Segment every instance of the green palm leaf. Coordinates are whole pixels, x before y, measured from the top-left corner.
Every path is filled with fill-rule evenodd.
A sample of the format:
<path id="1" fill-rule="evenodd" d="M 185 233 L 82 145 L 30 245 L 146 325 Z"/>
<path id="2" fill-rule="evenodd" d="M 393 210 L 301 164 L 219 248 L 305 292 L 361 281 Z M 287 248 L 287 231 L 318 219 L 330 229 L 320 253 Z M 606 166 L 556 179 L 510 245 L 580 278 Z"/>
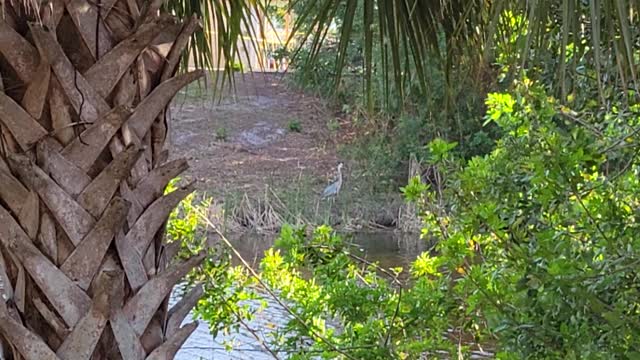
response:
<path id="1" fill-rule="evenodd" d="M 387 83 L 392 79 L 398 94 L 403 95 L 403 84 L 410 79 L 417 79 L 425 93 L 428 87 L 424 68 L 428 62 L 440 63 L 447 73 L 464 61 L 482 66 L 493 59 L 492 53 L 504 38 L 496 36 L 502 16 L 513 16 L 527 18 L 523 44 L 518 48 L 520 64 L 511 64 L 520 71 L 542 65 L 542 60 L 550 56 L 558 58 L 554 81 L 558 83 L 559 94 L 564 99 L 572 89 L 577 77 L 585 75 L 577 73 L 579 61 L 586 57 L 588 68 L 595 71 L 602 99 L 605 78 L 610 85 L 619 88 L 633 87 L 637 91 L 637 46 L 639 1 L 617 0 L 611 2 L 572 0 L 532 0 L 528 1 L 482 0 L 361 0 L 324 0 L 319 2 L 308 1 L 299 16 L 295 29 L 307 28 L 300 46 L 309 46 L 316 55 L 327 37 L 322 33 L 334 23 L 340 24 L 338 55 L 335 72 L 337 84 L 345 66 L 345 55 L 349 42 L 355 36 L 361 36 L 364 44 L 364 81 L 367 87 L 367 100 L 371 102 L 372 73 L 379 71 Z M 361 11 L 365 26 L 361 33 L 356 34 L 352 26 L 356 11 Z M 308 61 L 317 60 L 312 55 Z M 612 76 L 618 80 L 612 84 Z M 372 51 L 377 46 L 381 51 Z M 306 1 L 294 0 L 298 4 Z"/>

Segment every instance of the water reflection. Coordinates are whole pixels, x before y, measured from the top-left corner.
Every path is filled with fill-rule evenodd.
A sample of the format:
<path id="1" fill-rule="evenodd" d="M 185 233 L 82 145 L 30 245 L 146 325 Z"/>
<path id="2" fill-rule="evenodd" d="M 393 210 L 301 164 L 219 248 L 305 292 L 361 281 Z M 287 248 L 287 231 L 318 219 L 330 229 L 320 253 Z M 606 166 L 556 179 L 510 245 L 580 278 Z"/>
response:
<path id="1" fill-rule="evenodd" d="M 238 333 L 225 336 L 221 335 L 215 338 L 210 335 L 207 324 L 201 322 L 198 328 L 187 341 L 177 355 L 176 360 L 210 360 L 253 359 L 260 360 L 273 358 L 256 340 L 250 332 L 242 330 Z M 370 261 L 377 261 L 381 266 L 386 268 L 402 266 L 406 268 L 421 252 L 427 250 L 429 246 L 416 235 L 402 235 L 391 232 L 377 232 L 373 233 L 361 233 L 346 236 L 346 240 L 361 250 L 360 255 Z M 257 265 L 261 259 L 265 251 L 273 245 L 274 240 L 273 236 L 248 234 L 230 239 L 235 247 L 250 264 Z M 248 324 L 261 337 L 266 337 L 273 328 L 285 323 L 289 320 L 289 315 L 274 301 L 270 301 L 267 309 L 257 315 L 255 319 Z M 233 350 L 227 351 L 224 346 L 225 342 L 233 342 Z M 171 300 L 172 304 L 179 301 L 174 295 Z M 186 322 L 193 321 L 188 318 Z"/>
<path id="2" fill-rule="evenodd" d="M 343 235 L 346 242 L 352 244 L 355 250 L 359 250 L 358 255 L 366 258 L 371 261 L 378 261 L 382 267 L 392 267 L 405 266 L 409 264 L 423 251 L 428 250 L 429 246 L 425 241 L 420 240 L 418 235 L 412 234 L 401 234 L 390 231 L 379 232 L 365 232 Z M 272 247 L 274 243 L 274 237 L 270 235 L 248 234 L 244 234 L 236 237 L 231 237 L 230 240 L 236 248 L 250 264 L 257 265 L 261 259 L 265 251 Z"/>

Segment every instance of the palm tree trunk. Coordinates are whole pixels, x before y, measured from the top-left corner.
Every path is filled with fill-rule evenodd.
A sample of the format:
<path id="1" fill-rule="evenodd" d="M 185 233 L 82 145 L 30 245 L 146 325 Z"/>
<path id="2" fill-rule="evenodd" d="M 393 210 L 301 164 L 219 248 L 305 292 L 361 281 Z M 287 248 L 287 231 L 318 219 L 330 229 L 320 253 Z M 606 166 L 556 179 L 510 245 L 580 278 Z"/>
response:
<path id="1" fill-rule="evenodd" d="M 197 325 L 179 326 L 198 296 L 191 296 L 169 312 L 166 300 L 175 284 L 204 258 L 203 254 L 178 264 L 172 261 L 177 249 L 164 243 L 164 225 L 171 210 L 194 189 L 191 185 L 163 196 L 165 185 L 188 167 L 184 160 L 168 161 L 167 140 L 168 104 L 179 89 L 202 76 L 201 70 L 176 76 L 176 67 L 189 39 L 199 25 L 195 17 L 183 23 L 159 10 L 162 0 L 51 0 L 38 8 L 19 1 L 4 2 L 4 16 L 0 18 L 0 285 L 0 341 L 5 359 L 171 359 Z"/>

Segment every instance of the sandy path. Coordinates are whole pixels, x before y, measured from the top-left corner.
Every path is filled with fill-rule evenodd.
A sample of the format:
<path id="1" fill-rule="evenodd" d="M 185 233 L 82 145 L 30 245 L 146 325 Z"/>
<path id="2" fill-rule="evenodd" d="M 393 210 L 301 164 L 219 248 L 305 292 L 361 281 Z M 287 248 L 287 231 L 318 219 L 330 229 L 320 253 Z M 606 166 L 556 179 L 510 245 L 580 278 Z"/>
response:
<path id="1" fill-rule="evenodd" d="M 332 139 L 326 124 L 331 113 L 323 102 L 317 98 L 292 90 L 280 74 L 246 74 L 244 78 L 237 76 L 237 88 L 235 96 L 227 92 L 219 103 L 209 95 L 194 95 L 197 89 L 192 89 L 177 96 L 172 107 L 173 122 L 171 132 L 172 158 L 187 158 L 191 167 L 183 177 L 188 180 L 197 180 L 199 189 L 215 196 L 223 196 L 231 192 L 254 194 L 264 191 L 265 184 L 276 186 L 288 186 L 300 176 L 312 178 L 314 190 L 321 191 L 338 161 Z M 301 133 L 289 131 L 289 124 L 293 121 L 300 123 Z M 219 133 L 226 133 L 226 142 L 215 139 Z"/>

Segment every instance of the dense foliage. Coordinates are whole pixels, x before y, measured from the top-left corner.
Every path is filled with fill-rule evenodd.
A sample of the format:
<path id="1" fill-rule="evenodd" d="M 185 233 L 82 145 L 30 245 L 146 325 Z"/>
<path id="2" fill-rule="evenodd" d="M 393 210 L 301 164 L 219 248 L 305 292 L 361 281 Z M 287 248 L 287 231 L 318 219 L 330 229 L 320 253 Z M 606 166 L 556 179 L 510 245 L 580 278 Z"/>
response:
<path id="1" fill-rule="evenodd" d="M 232 265 L 229 248 L 220 243 L 215 243 L 207 239 L 213 237 L 210 218 L 218 218 L 222 214 L 212 214 L 209 210 L 212 205 L 212 198 L 198 198 L 196 194 L 192 193 L 185 198 L 171 214 L 166 229 L 168 237 L 171 243 L 179 241 L 178 254 L 180 258 L 184 259 L 205 250 L 209 254 L 201 267 L 191 272 L 177 295 L 184 296 L 196 286 L 202 286 L 204 294 L 194 312 L 196 317 L 207 321 L 211 333 L 215 336 L 220 332 L 237 332 L 243 321 L 250 319 L 261 308 L 253 306 L 246 301 L 258 299 L 256 293 L 248 287 L 255 283 L 248 275 L 244 267 Z M 175 179 L 169 185 L 165 191 L 170 192 L 174 190 L 180 179 Z"/>
<path id="2" fill-rule="evenodd" d="M 398 185 L 406 180 L 406 170 L 410 155 L 415 154 L 420 161 L 425 154 L 422 145 L 438 136 L 458 141 L 461 145 L 458 150 L 468 156 L 485 153 L 492 148 L 495 129 L 491 126 L 483 128 L 484 98 L 487 91 L 497 86 L 494 75 L 480 78 L 480 74 L 495 72 L 490 67 L 480 66 L 468 56 L 458 53 L 454 72 L 445 57 L 434 55 L 419 66 L 420 78 L 417 73 L 418 67 L 408 49 L 401 48 L 399 56 L 405 69 L 401 73 L 412 73 L 397 86 L 384 69 L 391 62 L 388 41 L 373 42 L 367 51 L 367 21 L 362 3 L 358 3 L 348 30 L 351 35 L 346 39 L 340 37 L 345 25 L 344 20 L 348 7 L 346 2 L 336 7 L 333 17 L 333 26 L 321 44 L 308 43 L 298 51 L 296 61 L 292 63 L 294 83 L 304 89 L 332 99 L 339 110 L 338 119 L 354 126 L 358 134 L 355 143 L 345 149 L 346 155 L 361 164 L 362 173 L 360 177 L 363 184 L 372 187 L 372 191 L 395 191 Z M 320 3 L 300 0 L 296 7 L 298 12 L 310 11 L 314 14 L 319 11 Z M 451 48 L 443 36 L 434 52 L 445 54 Z M 372 35 L 377 40 L 381 35 L 378 24 L 369 26 L 375 31 Z M 313 24 L 311 15 L 307 23 L 298 24 L 304 29 Z M 429 79 L 427 91 L 422 83 L 422 76 Z"/>
<path id="3" fill-rule="evenodd" d="M 483 126 L 484 100 L 488 92 L 510 91 L 515 80 L 525 76 L 533 80 L 561 103 L 579 109 L 601 107 L 609 111 L 615 107 L 626 107 L 638 101 L 637 80 L 637 39 L 639 35 L 637 3 L 626 1 L 552 1 L 520 2 L 506 1 L 476 2 L 403 0 L 399 1 L 373 1 L 297 1 L 298 25 L 303 30 L 322 24 L 333 24 L 321 39 L 310 37 L 300 50 L 295 76 L 297 82 L 306 88 L 334 97 L 344 110 L 343 116 L 362 129 L 362 135 L 355 144 L 353 154 L 377 177 L 404 181 L 409 155 L 413 153 L 421 160 L 427 155 L 421 148 L 424 144 L 438 137 L 458 142 L 455 152 L 467 158 L 488 153 L 501 133 L 491 124 Z M 388 19 L 385 11 L 395 14 L 395 19 Z M 438 14 L 429 19 L 422 18 L 424 14 Z"/>
<path id="4" fill-rule="evenodd" d="M 446 351 L 452 356 L 473 348 L 468 342 L 494 347 L 499 359 L 544 358 L 635 358 L 639 353 L 640 277 L 638 270 L 640 255 L 638 212 L 640 187 L 635 130 L 619 126 L 620 122 L 638 125 L 638 113 L 611 113 L 602 118 L 583 116 L 559 105 L 556 100 L 528 81 L 521 82 L 515 92 L 489 95 L 487 121 L 496 122 L 505 133 L 491 153 L 464 161 L 451 154 L 454 144 L 439 140 L 430 145 L 430 160 L 448 174 L 440 192 L 416 180 L 403 189 L 407 197 L 421 204 L 425 222 L 423 237 L 438 240 L 434 252 L 421 254 L 413 264 L 409 276 L 399 283 L 397 270 L 382 271 L 374 265 L 363 266 L 344 243 L 326 228 L 319 228 L 312 237 L 285 228 L 278 244 L 284 250 L 270 252 L 263 262 L 263 276 L 287 299 L 304 322 L 295 319 L 285 328 L 279 345 L 297 353 L 299 358 L 311 358 L 320 351 L 326 359 L 340 356 L 361 359 L 417 358 L 420 353 Z M 590 126 L 576 125 L 574 118 L 579 117 Z M 301 275 L 311 270 L 311 278 Z"/>

